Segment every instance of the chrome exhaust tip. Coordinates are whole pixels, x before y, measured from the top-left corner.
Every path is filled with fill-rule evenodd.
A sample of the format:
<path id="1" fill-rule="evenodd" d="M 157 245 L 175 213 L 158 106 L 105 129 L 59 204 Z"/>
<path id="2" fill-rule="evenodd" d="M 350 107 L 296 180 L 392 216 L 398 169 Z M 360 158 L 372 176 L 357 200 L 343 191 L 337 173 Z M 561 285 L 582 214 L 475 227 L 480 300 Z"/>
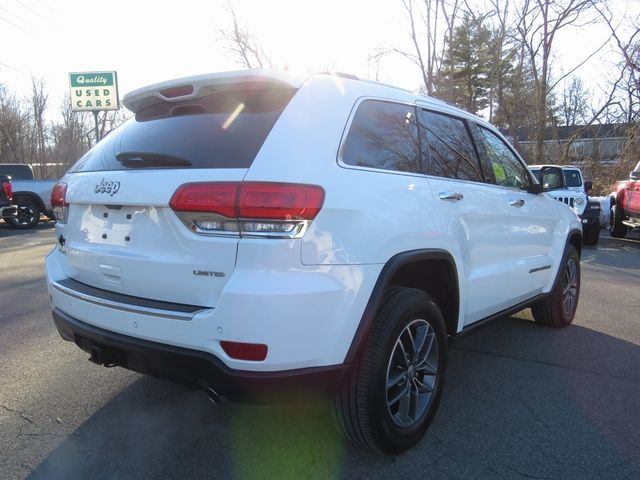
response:
<path id="1" fill-rule="evenodd" d="M 210 386 L 208 385 L 203 387 L 210 401 L 215 405 L 220 405 L 222 402 L 220 395 Z"/>

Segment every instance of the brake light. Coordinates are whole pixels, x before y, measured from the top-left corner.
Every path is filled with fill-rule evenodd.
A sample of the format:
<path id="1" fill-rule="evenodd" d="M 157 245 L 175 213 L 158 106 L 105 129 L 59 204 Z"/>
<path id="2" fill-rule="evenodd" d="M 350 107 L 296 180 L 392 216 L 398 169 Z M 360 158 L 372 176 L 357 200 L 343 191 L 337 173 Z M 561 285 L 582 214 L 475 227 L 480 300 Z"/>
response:
<path id="1" fill-rule="evenodd" d="M 9 181 L 2 181 L 2 188 L 6 197 L 10 202 L 12 199 L 12 183 Z"/>
<path id="2" fill-rule="evenodd" d="M 68 203 L 66 202 L 66 198 L 67 184 L 63 182 L 59 182 L 53 187 L 51 195 L 51 202 L 56 220 L 60 223 L 66 223 L 68 210 Z"/>
<path id="3" fill-rule="evenodd" d="M 224 341 L 220 341 L 221 346 L 227 355 L 232 358 L 241 360 L 258 361 L 263 361 L 266 357 L 268 349 L 268 346 L 264 344 L 258 344 Z"/>
<path id="4" fill-rule="evenodd" d="M 323 205 L 324 191 L 321 187 L 313 185 L 267 182 L 208 182 L 184 184 L 177 189 L 169 203 L 172 209 L 177 212 L 185 224 L 198 233 L 221 233 L 288 238 L 297 238 L 303 235 L 310 222 L 315 218 Z"/>
<path id="5" fill-rule="evenodd" d="M 173 98 L 180 97 L 193 94 L 194 89 L 193 85 L 182 85 L 184 86 L 173 87 L 168 89 L 160 90 L 160 94 L 166 98 Z"/>

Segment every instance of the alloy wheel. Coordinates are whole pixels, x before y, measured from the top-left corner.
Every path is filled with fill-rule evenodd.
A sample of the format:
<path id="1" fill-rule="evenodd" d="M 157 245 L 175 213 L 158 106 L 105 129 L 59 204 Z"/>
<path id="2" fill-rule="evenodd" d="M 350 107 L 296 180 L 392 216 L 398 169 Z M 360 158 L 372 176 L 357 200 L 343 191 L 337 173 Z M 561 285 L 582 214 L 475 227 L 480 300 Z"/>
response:
<path id="1" fill-rule="evenodd" d="M 422 319 L 416 319 L 404 328 L 398 337 L 393 348 L 387 369 L 386 384 L 386 398 L 388 411 L 393 421 L 397 426 L 405 428 L 410 427 L 418 422 L 423 418 L 427 411 L 437 384 L 438 374 L 438 341 L 434 330 L 428 322 Z"/>

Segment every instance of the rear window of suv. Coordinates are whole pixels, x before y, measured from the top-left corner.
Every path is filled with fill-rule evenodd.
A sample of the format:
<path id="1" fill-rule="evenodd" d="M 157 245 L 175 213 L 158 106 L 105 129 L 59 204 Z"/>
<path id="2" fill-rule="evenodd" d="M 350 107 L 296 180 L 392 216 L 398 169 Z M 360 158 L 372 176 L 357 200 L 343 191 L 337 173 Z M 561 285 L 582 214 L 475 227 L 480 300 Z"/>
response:
<path id="1" fill-rule="evenodd" d="M 236 90 L 226 90 L 193 100 L 173 103 L 165 102 L 147 108 L 139 112 L 122 126 L 107 136 L 85 155 L 70 169 L 70 173 L 80 172 L 148 168 L 249 168 L 278 118 L 295 93 L 296 89 L 249 86 Z"/>

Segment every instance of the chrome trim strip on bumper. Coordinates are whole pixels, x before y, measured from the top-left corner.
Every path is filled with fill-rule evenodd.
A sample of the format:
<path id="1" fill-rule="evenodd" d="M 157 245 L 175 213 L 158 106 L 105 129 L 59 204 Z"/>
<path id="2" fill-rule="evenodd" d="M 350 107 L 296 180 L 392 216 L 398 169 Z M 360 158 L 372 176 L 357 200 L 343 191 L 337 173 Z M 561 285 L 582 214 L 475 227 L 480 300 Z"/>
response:
<path id="1" fill-rule="evenodd" d="M 163 310 L 153 308 L 121 303 L 91 295 L 71 289 L 56 282 L 51 282 L 52 287 L 61 292 L 72 297 L 97 305 L 131 313 L 146 315 L 175 320 L 188 321 L 192 320 L 197 314 L 209 309 L 205 308 L 192 312 L 183 312 Z"/>

